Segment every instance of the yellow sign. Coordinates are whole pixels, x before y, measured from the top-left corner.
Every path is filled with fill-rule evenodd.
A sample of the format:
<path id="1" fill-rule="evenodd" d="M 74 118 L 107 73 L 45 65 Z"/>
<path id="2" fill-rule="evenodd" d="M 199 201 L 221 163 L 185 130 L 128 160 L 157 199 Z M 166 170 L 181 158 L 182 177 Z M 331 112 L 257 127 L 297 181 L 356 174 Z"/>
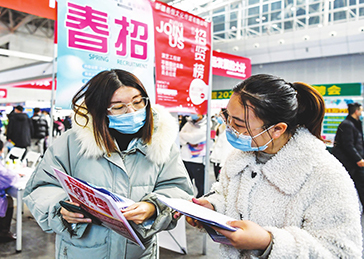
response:
<path id="1" fill-rule="evenodd" d="M 346 108 L 326 108 L 325 111 L 327 113 L 348 113 L 348 109 Z"/>
<path id="2" fill-rule="evenodd" d="M 332 86 L 328 88 L 327 87 L 328 95 L 340 95 L 341 91 L 341 87 L 339 87 L 335 85 Z"/>

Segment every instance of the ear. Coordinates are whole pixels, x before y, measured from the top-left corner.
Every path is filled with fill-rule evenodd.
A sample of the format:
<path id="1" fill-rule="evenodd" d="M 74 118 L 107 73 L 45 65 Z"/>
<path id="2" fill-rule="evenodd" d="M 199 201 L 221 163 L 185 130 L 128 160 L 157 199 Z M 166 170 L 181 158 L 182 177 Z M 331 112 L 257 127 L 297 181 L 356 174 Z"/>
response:
<path id="1" fill-rule="evenodd" d="M 287 129 L 288 125 L 286 123 L 282 122 L 281 122 L 279 123 L 278 123 L 272 128 L 273 132 L 272 131 L 271 135 L 273 139 L 277 139 L 285 133 Z"/>

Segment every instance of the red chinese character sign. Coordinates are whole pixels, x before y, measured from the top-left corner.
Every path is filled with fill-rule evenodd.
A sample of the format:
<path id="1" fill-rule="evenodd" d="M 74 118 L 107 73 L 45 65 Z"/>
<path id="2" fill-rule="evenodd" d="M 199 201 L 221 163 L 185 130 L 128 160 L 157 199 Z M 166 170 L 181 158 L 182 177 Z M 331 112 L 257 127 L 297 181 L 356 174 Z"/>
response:
<path id="1" fill-rule="evenodd" d="M 71 1 L 59 1 L 58 6 L 58 54 L 57 69 L 58 87 L 56 101 L 56 105 L 65 108 L 69 108 L 72 96 L 91 78 L 102 70 L 118 68 L 132 72 L 140 79 L 146 88 L 151 99 L 155 98 L 153 66 L 154 66 L 154 32 L 152 28 L 153 20 L 152 9 L 148 0 L 130 0 L 116 1 L 112 0 L 96 1 L 69 0 Z"/>
<path id="2" fill-rule="evenodd" d="M 248 58 L 238 56 L 220 52 L 213 51 L 213 55 L 211 64 L 212 66 L 212 73 L 215 75 L 235 78 L 238 79 L 245 79 L 251 76 L 251 60 Z"/>
<path id="3" fill-rule="evenodd" d="M 167 107 L 170 111 L 206 114 L 207 110 L 207 102 L 209 87 L 210 59 L 211 53 L 211 24 L 201 18 L 188 13 L 163 3 L 156 1 L 151 3 L 153 7 L 155 43 L 156 79 L 156 103 Z"/>

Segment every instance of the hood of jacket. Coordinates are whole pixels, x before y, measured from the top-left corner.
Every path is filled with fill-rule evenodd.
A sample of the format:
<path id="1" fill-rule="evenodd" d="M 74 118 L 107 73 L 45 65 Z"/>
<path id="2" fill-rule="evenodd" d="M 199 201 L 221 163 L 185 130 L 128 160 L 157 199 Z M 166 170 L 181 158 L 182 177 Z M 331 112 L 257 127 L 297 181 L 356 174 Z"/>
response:
<path id="1" fill-rule="evenodd" d="M 154 128 L 151 143 L 146 145 L 139 138 L 137 145 L 146 156 L 146 158 L 158 164 L 164 163 L 169 156 L 171 147 L 175 142 L 178 132 L 178 124 L 176 119 L 165 109 L 161 106 L 155 104 L 152 108 L 154 124 Z M 106 150 L 104 148 L 100 148 L 96 143 L 93 132 L 92 117 L 89 115 L 89 121 L 85 127 L 81 126 L 86 124 L 86 119 L 78 115 L 76 115 L 77 124 L 74 120 L 72 129 L 76 132 L 77 140 L 79 141 L 80 149 L 80 153 L 89 158 L 98 158 L 106 154 Z"/>

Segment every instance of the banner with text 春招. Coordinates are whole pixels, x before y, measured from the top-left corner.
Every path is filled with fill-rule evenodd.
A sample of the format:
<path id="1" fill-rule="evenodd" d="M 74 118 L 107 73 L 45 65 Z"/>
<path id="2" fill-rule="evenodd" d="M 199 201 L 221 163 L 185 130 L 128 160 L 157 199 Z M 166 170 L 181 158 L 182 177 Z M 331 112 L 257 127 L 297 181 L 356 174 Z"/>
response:
<path id="1" fill-rule="evenodd" d="M 95 75 L 101 71 L 114 68 L 126 70 L 136 75 L 144 85 L 153 103 L 155 99 L 154 80 L 154 35 L 152 10 L 149 0 L 125 0 L 121 1 L 111 0 L 100 1 L 92 0 L 86 2 L 81 0 L 58 1 L 58 49 L 57 72 L 58 85 L 56 95 L 56 107 L 70 108 L 72 96 Z"/>
<path id="2" fill-rule="evenodd" d="M 156 103 L 166 107 L 173 112 L 206 114 L 207 110 L 207 100 L 210 89 L 209 84 L 210 69 L 211 49 L 211 24 L 203 19 L 168 5 L 161 2 L 156 1 L 151 3 L 153 8 L 154 24 L 155 48 L 156 84 Z"/>

